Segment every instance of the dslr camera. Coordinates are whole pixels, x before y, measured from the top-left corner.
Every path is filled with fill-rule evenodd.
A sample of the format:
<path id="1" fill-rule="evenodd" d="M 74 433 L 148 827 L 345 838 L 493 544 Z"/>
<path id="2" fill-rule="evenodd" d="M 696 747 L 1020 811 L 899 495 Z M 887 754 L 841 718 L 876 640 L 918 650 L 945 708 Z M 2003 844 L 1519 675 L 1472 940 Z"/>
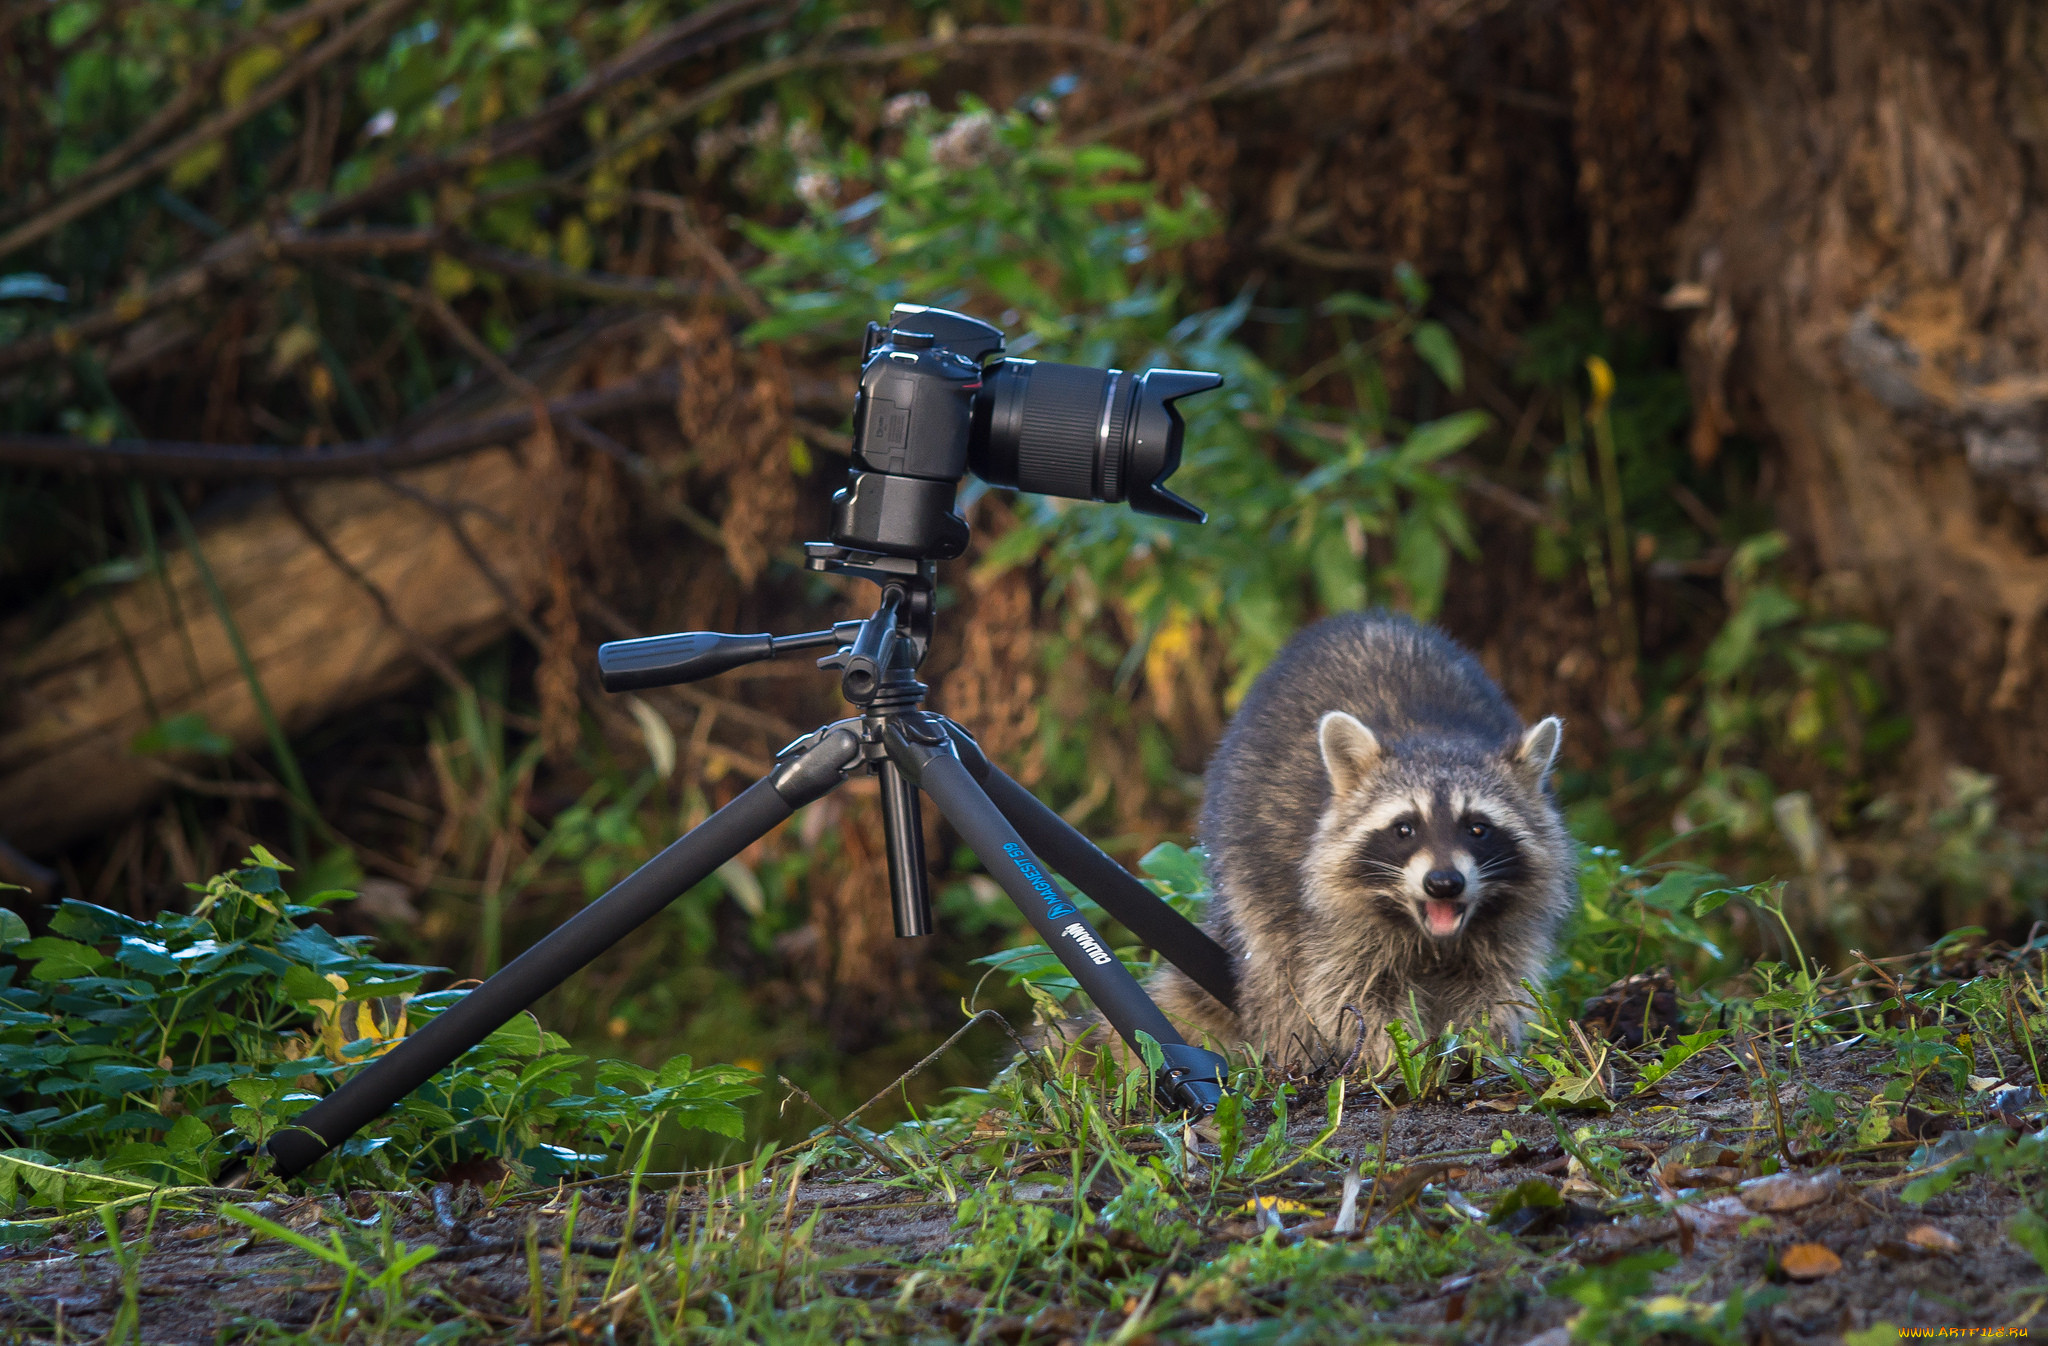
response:
<path id="1" fill-rule="evenodd" d="M 929 560 L 954 559 L 967 549 L 968 525 L 955 506 L 956 489 L 968 470 L 991 484 L 1074 499 L 1126 504 L 1142 513 L 1200 523 L 1207 515 L 1164 485 L 1180 463 L 1185 428 L 1177 400 L 1221 386 L 1220 373 L 1157 368 L 1137 373 L 1002 356 L 1006 342 L 1000 329 L 959 312 L 899 303 L 887 324 L 869 323 L 853 420 L 852 463 L 848 483 L 832 497 L 831 542 L 862 551 Z"/>

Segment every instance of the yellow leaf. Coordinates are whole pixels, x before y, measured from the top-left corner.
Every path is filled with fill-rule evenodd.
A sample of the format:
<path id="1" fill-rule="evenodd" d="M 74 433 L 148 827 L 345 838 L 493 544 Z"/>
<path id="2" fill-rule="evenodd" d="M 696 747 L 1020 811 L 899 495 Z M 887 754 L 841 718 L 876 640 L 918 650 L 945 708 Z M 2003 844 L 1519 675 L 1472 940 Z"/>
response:
<path id="1" fill-rule="evenodd" d="M 1286 1198 L 1254 1198 L 1231 1212 L 1238 1215 L 1255 1214 L 1261 1208 L 1277 1214 L 1304 1214 L 1313 1216 L 1319 1213 L 1312 1206 L 1297 1200 Z"/>
<path id="2" fill-rule="evenodd" d="M 269 364 L 269 373 L 274 378 L 288 373 L 318 349 L 319 341 L 317 333 L 307 324 L 299 323 L 286 328 L 273 342 Z"/>
<path id="3" fill-rule="evenodd" d="M 430 283 L 435 292 L 445 299 L 455 299 L 475 286 L 475 273 L 465 265 L 444 254 L 435 254 L 430 265 Z"/>
<path id="4" fill-rule="evenodd" d="M 1146 651 L 1145 662 L 1145 678 L 1161 716 L 1170 717 L 1174 711 L 1179 673 L 1190 661 L 1196 647 L 1196 628 L 1183 610 L 1175 608 L 1165 622 L 1158 627 Z"/>
<path id="5" fill-rule="evenodd" d="M 231 62 L 222 77 L 220 86 L 223 102 L 231 107 L 245 101 L 261 83 L 285 63 L 285 53 L 279 47 L 262 45 L 250 49 Z"/>
<path id="6" fill-rule="evenodd" d="M 1586 414 L 1591 418 L 1597 418 L 1605 409 L 1615 390 L 1615 377 L 1611 368 L 1602 357 L 1596 355 L 1586 358 L 1585 365 L 1592 389 L 1592 401 Z"/>
<path id="7" fill-rule="evenodd" d="M 579 215 L 572 216 L 562 224 L 558 245 L 560 257 L 563 263 L 572 270 L 583 271 L 589 269 L 594 256 L 594 245 L 587 222 Z"/>
<path id="8" fill-rule="evenodd" d="M 1823 1245 L 1815 1243 L 1799 1243 L 1787 1248 L 1780 1261 L 1780 1265 L 1786 1276 L 1795 1280 L 1815 1280 L 1834 1274 L 1842 1269 L 1842 1262 L 1834 1252 Z"/>
<path id="9" fill-rule="evenodd" d="M 185 191 L 203 181 L 217 169 L 224 155 L 224 142 L 216 140 L 201 146 L 177 160 L 172 166 L 167 176 L 168 184 L 173 191 Z"/>

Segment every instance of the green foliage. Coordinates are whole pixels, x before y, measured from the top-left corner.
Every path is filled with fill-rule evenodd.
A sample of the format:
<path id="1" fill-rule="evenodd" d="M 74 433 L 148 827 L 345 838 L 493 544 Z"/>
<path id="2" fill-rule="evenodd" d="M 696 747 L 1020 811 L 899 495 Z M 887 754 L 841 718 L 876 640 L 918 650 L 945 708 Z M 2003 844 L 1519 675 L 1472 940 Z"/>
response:
<path id="1" fill-rule="evenodd" d="M 1809 761 L 1833 779 L 1852 782 L 1864 774 L 1868 756 L 1902 745 L 1910 727 L 1885 711 L 1887 695 L 1871 672 L 1869 659 L 1889 646 L 1889 633 L 1865 622 L 1829 618 L 1811 599 L 1800 599 L 1775 572 L 1791 545 L 1783 533 L 1767 532 L 1735 546 L 1724 575 L 1730 615 L 1701 658 L 1696 741 L 1703 743 L 1698 780 L 1681 806 L 1695 825 L 1723 825 L 1735 840 L 1753 839 L 1768 825 L 1777 788 L 1764 768 L 1771 762 Z"/>
<path id="2" fill-rule="evenodd" d="M 1696 985 L 1732 971 L 1735 958 L 1726 939 L 1710 931 L 1699 918 L 1733 897 L 1753 891 L 1748 886 L 1731 886 L 1725 876 L 1688 863 L 1628 863 L 1614 847 L 1593 846 L 1582 849 L 1580 869 L 1580 907 L 1568 929 L 1560 964 L 1553 969 L 1551 984 L 1558 1002 L 1576 1010 L 1576 998 L 1587 997 L 1621 978 L 1662 964 Z"/>
<path id="3" fill-rule="evenodd" d="M 1634 1253 L 1608 1263 L 1567 1272 L 1550 1285 L 1551 1293 L 1578 1301 L 1582 1308 L 1569 1327 L 1573 1343 L 1645 1344 L 1677 1338 L 1731 1346 L 1746 1340 L 1742 1325 L 1746 1312 L 1775 1298 L 1775 1293 L 1748 1296 L 1740 1289 L 1716 1304 L 1695 1304 L 1678 1295 L 1647 1296 L 1654 1275 L 1678 1261 L 1671 1253 Z"/>
<path id="4" fill-rule="evenodd" d="M 1996 1180 L 2028 1179 L 2027 1185 L 2038 1188 L 2041 1177 L 2048 1172 L 2048 1128 L 2016 1136 L 2011 1129 L 1999 1123 L 1972 1131 L 1953 1132 L 1916 1151 L 1909 1162 L 1912 1169 L 1923 1171 L 1901 1188 L 1901 1199 L 1912 1205 L 1922 1205 L 1971 1176 L 1980 1174 Z"/>
<path id="5" fill-rule="evenodd" d="M 151 922 L 70 900 L 53 915 L 50 934 L 32 940 L 17 916 L 0 923 L 0 1068 L 10 1085 L 0 1104 L 0 1130 L 14 1145 L 0 1157 L 0 1214 L 24 1197 L 37 1206 L 107 1201 L 157 1184 L 202 1185 L 212 1180 L 236 1142 L 259 1144 L 325 1090 L 463 993 L 417 991 L 433 968 L 380 961 L 365 936 L 336 937 L 311 919 L 349 893 L 328 891 L 296 901 L 286 893 L 283 864 L 259 847 L 245 866 L 197 886 L 191 913 L 166 912 Z M 697 1070 L 686 1056 L 655 1069 L 569 1054 L 562 1039 L 523 1016 L 500 1030 L 371 1129 L 345 1144 L 321 1176 L 334 1179 L 425 1171 L 475 1152 L 502 1155 L 538 1177 L 609 1164 L 614 1153 L 666 1125 L 738 1138 L 749 1073 L 721 1065 Z"/>

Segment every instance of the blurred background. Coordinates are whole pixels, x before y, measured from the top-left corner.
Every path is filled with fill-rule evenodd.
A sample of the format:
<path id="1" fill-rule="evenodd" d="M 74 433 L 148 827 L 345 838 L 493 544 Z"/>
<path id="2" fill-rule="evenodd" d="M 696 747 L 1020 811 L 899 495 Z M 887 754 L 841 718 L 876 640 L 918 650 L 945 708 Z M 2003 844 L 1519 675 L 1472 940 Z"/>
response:
<path id="1" fill-rule="evenodd" d="M 958 306 L 1004 325 L 1019 356 L 1224 370 L 1228 388 L 1195 403 L 1180 490 L 1212 512 L 1201 529 L 1105 507 L 970 488 L 974 551 L 947 568 L 932 701 L 1121 859 L 1189 841 L 1205 758 L 1248 683 L 1294 629 L 1326 612 L 1382 604 L 1435 620 L 1478 652 L 1525 714 L 1567 718 L 1563 795 L 1582 842 L 1786 883 L 1789 913 L 1824 961 L 1913 947 L 1963 925 L 2018 941 L 2048 912 L 2048 664 L 2047 236 L 2037 184 L 2048 135 L 2048 15 L 2031 5 L 1729 0 L 1213 0 L 1209 3 L 433 0 L 9 0 L 0 15 L 0 868 L 31 925 L 67 896 L 148 917 L 261 843 L 290 860 L 304 889 L 360 889 L 333 920 L 407 958 L 482 977 L 759 775 L 782 742 L 840 711 L 834 681 L 796 659 L 637 698 L 597 691 L 598 641 L 681 628 L 800 631 L 866 612 L 872 592 L 800 568 L 841 474 L 861 328 L 899 299 Z M 1022 925 L 942 826 L 929 825 L 944 932 L 915 946 L 893 939 L 871 786 L 814 805 L 543 1005 L 547 1024 L 600 1052 L 657 1062 L 676 1050 L 789 1075 L 836 1108 L 860 1101 L 942 1038 L 966 1003 L 1022 1008 L 1023 992 L 976 959 L 1024 941 Z M 1001 1036 L 920 1076 L 920 1094 L 985 1080 Z"/>

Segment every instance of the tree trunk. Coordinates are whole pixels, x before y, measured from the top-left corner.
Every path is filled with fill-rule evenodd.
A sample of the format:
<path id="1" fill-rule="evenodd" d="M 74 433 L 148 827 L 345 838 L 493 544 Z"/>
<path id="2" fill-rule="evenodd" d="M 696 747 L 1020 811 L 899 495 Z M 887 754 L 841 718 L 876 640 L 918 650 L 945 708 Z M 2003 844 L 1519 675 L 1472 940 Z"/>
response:
<path id="1" fill-rule="evenodd" d="M 275 494 L 267 494 L 202 532 L 204 557 L 232 617 L 232 635 L 193 556 L 182 548 L 167 552 L 163 571 L 80 603 L 69 619 L 10 663 L 0 734 L 0 834 L 32 853 L 45 853 L 129 813 L 165 787 L 165 771 L 131 751 L 134 736 L 169 717 L 194 712 L 239 748 L 264 744 L 267 730 L 233 645 L 239 636 L 267 700 L 287 733 L 406 685 L 428 663 L 470 653 L 508 629 L 513 610 L 531 602 L 544 569 L 519 522 L 533 507 L 529 472 L 511 452 L 489 450 L 401 477 L 402 488 L 371 480 L 328 482 L 296 491 L 297 515 Z M 185 757 L 168 765 L 188 771 L 201 763 Z"/>
<path id="2" fill-rule="evenodd" d="M 2048 789 L 2048 633 L 2048 554 L 2042 530 L 2048 499 L 2048 216 L 2035 192 L 2041 148 L 2048 139 L 2048 15 L 2030 3 L 1782 3 L 1753 0 L 1708 11 L 1702 26 L 1716 50 L 1724 91 L 1691 211 L 1681 228 L 1680 275 L 1702 282 L 1710 296 L 1687 343 L 1701 425 L 1694 451 L 1711 456 L 1722 433 L 1743 428 L 1767 438 L 1781 470 L 1781 515 L 1818 563 L 1822 596 L 1890 624 L 1903 698 L 1917 725 L 1911 765 L 1925 796 L 1952 763 L 1998 775 L 2011 804 L 2028 805 Z"/>

